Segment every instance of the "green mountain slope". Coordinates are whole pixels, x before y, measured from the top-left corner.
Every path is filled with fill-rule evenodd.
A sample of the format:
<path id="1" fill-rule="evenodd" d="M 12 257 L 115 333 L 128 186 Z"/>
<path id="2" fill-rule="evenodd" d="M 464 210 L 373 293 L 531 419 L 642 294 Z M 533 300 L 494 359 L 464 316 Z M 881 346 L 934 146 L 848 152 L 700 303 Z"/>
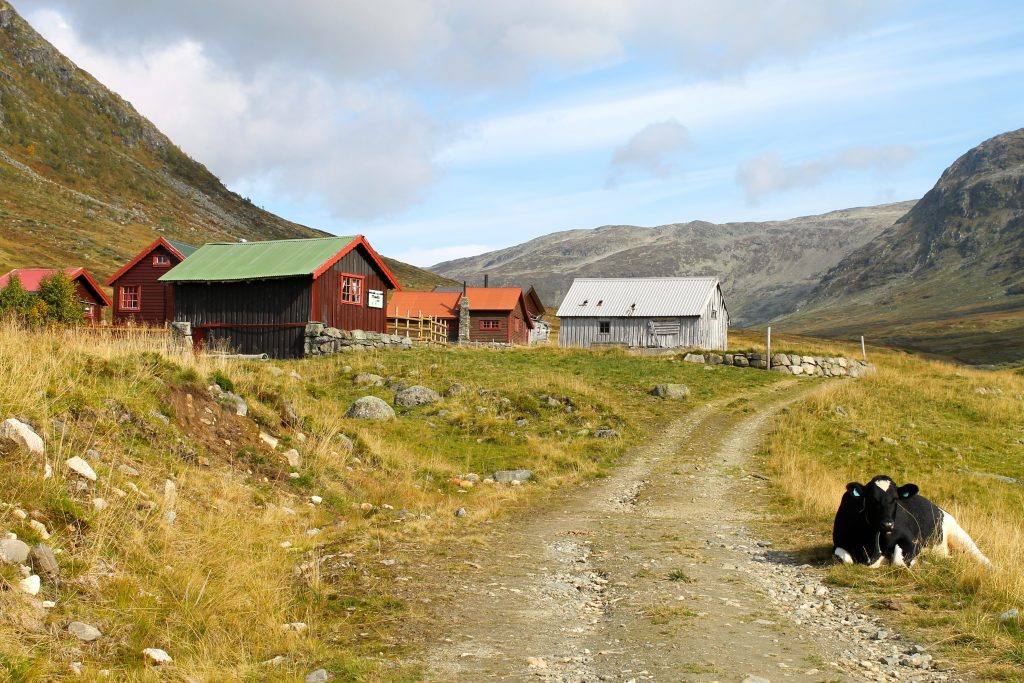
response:
<path id="1" fill-rule="evenodd" d="M 844 338 L 864 333 L 878 341 L 973 363 L 996 363 L 1024 359 L 1024 128 L 988 139 L 959 158 L 944 172 L 935 186 L 909 212 L 875 239 L 849 255 L 826 274 L 799 311 L 783 320 L 789 330 Z"/>
<path id="2" fill-rule="evenodd" d="M 128 103 L 72 63 L 44 39 L 4 0 L 0 0 L 0 272 L 16 267 L 82 265 L 104 278 L 141 248 L 161 235 L 196 245 L 210 241 L 259 240 L 320 236 L 323 232 L 285 220 L 259 208 L 227 188 L 208 169 L 187 155 Z M 400 281 L 429 286 L 449 281 L 403 263 L 395 267 Z"/>

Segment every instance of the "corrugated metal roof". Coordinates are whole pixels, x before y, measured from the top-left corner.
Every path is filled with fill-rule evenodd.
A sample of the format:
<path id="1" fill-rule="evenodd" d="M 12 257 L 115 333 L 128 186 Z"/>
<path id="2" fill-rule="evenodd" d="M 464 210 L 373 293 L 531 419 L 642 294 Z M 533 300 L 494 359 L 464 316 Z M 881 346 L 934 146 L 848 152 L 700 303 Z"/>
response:
<path id="1" fill-rule="evenodd" d="M 404 291 L 393 294 L 387 306 L 387 314 L 402 317 L 409 315 L 415 317 L 422 315 L 440 318 L 458 318 L 459 312 L 459 302 L 462 296 L 461 289 L 457 292 L 424 292 Z"/>
<path id="2" fill-rule="evenodd" d="M 211 243 L 205 245 L 160 278 L 164 282 L 180 282 L 184 281 L 215 282 L 277 278 L 311 275 L 355 240 L 355 236 L 332 237 L 236 243 Z"/>
<path id="3" fill-rule="evenodd" d="M 699 316 L 703 313 L 709 298 L 719 285 L 718 279 L 713 277 L 667 277 L 663 278 L 578 278 L 574 280 L 557 312 L 557 317 L 654 317 Z"/>
<path id="4" fill-rule="evenodd" d="M 175 240 L 165 238 L 166 241 L 185 258 L 186 258 L 194 253 L 199 249 L 197 247 Z"/>

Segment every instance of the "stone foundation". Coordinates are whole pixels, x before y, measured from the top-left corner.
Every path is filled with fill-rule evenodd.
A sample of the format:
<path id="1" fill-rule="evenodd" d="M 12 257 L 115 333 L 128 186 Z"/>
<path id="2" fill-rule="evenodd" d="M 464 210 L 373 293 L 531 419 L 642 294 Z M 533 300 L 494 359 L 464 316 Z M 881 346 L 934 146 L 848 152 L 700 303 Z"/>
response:
<path id="1" fill-rule="evenodd" d="M 776 353 L 771 356 L 771 370 L 799 376 L 840 377 L 847 376 L 856 378 L 866 373 L 874 371 L 875 367 L 865 361 L 840 357 L 827 357 L 805 356 L 793 354 Z M 760 369 L 768 369 L 768 359 L 766 354 L 754 353 L 688 353 L 682 358 L 686 362 L 690 362 L 711 365 L 727 365 Z"/>
<path id="2" fill-rule="evenodd" d="M 375 348 L 388 349 L 411 349 L 413 345 L 409 338 L 395 335 L 357 330 L 346 331 L 326 326 L 322 323 L 307 323 L 305 331 L 304 352 L 307 357 L 329 355 L 337 353 L 362 352 Z"/>

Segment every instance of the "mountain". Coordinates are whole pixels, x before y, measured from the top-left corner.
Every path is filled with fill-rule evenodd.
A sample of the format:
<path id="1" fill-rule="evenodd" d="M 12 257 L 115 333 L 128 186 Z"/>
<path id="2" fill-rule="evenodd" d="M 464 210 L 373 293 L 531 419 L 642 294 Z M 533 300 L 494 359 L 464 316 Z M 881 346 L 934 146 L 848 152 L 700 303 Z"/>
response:
<path id="1" fill-rule="evenodd" d="M 1024 359 L 1024 128 L 991 138 L 961 156 L 943 173 L 934 187 L 904 216 L 870 242 L 852 252 L 828 271 L 800 308 L 782 321 L 790 330 L 848 338 L 862 333 L 880 342 L 975 363 L 995 363 Z"/>
<path id="2" fill-rule="evenodd" d="M 469 280 L 478 284 L 486 273 L 494 286 L 521 284 L 535 285 L 546 304 L 555 305 L 561 300 L 574 277 L 612 277 L 694 275 L 716 275 L 722 280 L 732 321 L 739 326 L 764 322 L 791 311 L 816 288 L 823 275 L 846 255 L 869 243 L 913 206 L 913 201 L 873 207 L 857 208 L 781 221 L 716 224 L 700 221 L 649 228 L 630 226 L 613 226 L 553 233 L 513 247 L 431 266 L 430 270 L 457 280 Z"/>
<path id="3" fill-rule="evenodd" d="M 83 265 L 103 278 L 160 235 L 197 245 L 210 241 L 261 240 L 320 236 L 323 232 L 282 219 L 229 190 L 207 168 L 192 159 L 131 106 L 61 54 L 20 17 L 6 0 L 0 0 L 0 273 L 14 267 Z M 443 278 L 406 264 L 389 261 L 401 281 L 424 286 L 449 282 Z"/>

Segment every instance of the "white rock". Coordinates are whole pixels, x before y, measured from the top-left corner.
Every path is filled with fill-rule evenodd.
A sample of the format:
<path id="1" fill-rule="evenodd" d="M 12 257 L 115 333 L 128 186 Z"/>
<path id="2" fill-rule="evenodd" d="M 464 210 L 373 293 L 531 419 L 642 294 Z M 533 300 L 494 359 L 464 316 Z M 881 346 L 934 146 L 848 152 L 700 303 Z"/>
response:
<path id="1" fill-rule="evenodd" d="M 28 516 L 25 511 L 18 508 L 16 508 L 11 512 L 17 519 L 21 520 L 25 520 Z"/>
<path id="2" fill-rule="evenodd" d="M 314 504 L 314 505 L 318 505 L 322 503 L 323 501 L 322 497 L 317 495 L 314 495 L 310 496 L 310 502 Z"/>
<path id="3" fill-rule="evenodd" d="M 173 660 L 169 654 L 163 650 L 158 648 L 145 648 L 142 653 L 147 662 L 156 666 L 173 663 Z"/>
<path id="4" fill-rule="evenodd" d="M 32 529 L 36 531 L 43 540 L 47 540 L 50 538 L 50 534 L 45 525 L 37 520 L 29 520 L 29 525 Z"/>
<path id="5" fill-rule="evenodd" d="M 44 455 L 45 450 L 42 438 L 28 425 L 15 418 L 9 418 L 0 425 L 0 436 L 17 444 L 25 450 L 34 455 Z"/>
<path id="6" fill-rule="evenodd" d="M 308 674 L 304 679 L 305 683 L 326 683 L 329 679 L 329 673 L 324 669 L 318 669 Z"/>
<path id="7" fill-rule="evenodd" d="M 99 628 L 83 622 L 75 621 L 69 624 L 67 631 L 83 642 L 91 642 L 103 636 Z"/>
<path id="8" fill-rule="evenodd" d="M 34 596 L 39 593 L 41 586 L 41 581 L 39 575 L 31 575 L 18 582 L 19 589 L 28 594 Z"/>
<path id="9" fill-rule="evenodd" d="M 29 546 L 15 537 L 13 538 L 8 537 L 0 540 L 0 563 L 9 564 L 21 564 L 27 561 L 30 551 Z"/>
<path id="10" fill-rule="evenodd" d="M 288 450 L 284 452 L 284 456 L 291 467 L 296 468 L 301 465 L 301 457 L 298 451 L 294 448 Z"/>
<path id="11" fill-rule="evenodd" d="M 94 510 L 98 512 L 102 511 L 108 507 L 108 504 L 106 500 L 102 498 L 93 498 L 92 502 Z"/>
<path id="12" fill-rule="evenodd" d="M 280 440 L 264 432 L 260 432 L 260 439 L 265 443 L 272 449 L 276 449 Z"/>
<path id="13" fill-rule="evenodd" d="M 175 508 L 178 495 L 176 483 L 167 478 L 164 483 L 163 498 L 164 496 L 164 504 L 167 509 L 171 509 Z"/>
<path id="14" fill-rule="evenodd" d="M 97 475 L 88 462 L 78 456 L 74 456 L 66 461 L 66 465 L 70 469 L 84 478 L 93 481 L 97 481 Z"/>
<path id="15" fill-rule="evenodd" d="M 52 465 L 48 462 L 46 462 L 44 468 L 44 479 L 48 479 L 52 478 L 53 474 Z"/>
<path id="16" fill-rule="evenodd" d="M 56 601 L 45 600 L 40 603 L 43 608 L 48 610 L 56 607 Z"/>
<path id="17" fill-rule="evenodd" d="M 282 628 L 287 631 L 291 631 L 299 633 L 305 632 L 308 628 L 307 624 L 303 622 L 291 622 L 291 623 L 282 624 Z"/>

